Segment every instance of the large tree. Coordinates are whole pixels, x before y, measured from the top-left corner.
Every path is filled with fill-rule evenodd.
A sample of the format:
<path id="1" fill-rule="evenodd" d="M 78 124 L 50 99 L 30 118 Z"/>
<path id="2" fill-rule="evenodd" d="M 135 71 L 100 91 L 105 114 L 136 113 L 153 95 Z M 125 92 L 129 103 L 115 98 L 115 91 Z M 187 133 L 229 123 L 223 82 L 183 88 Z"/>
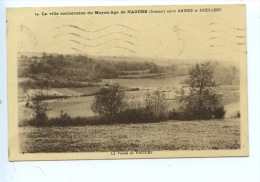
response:
<path id="1" fill-rule="evenodd" d="M 214 71 L 209 61 L 208 63 L 197 64 L 191 68 L 189 72 L 189 76 L 184 82 L 184 86 L 182 87 L 180 99 L 181 104 L 181 109 L 185 118 L 192 119 L 202 119 L 223 118 L 225 114 L 224 108 L 221 104 L 221 96 L 217 94 L 215 89 L 217 85 L 213 78 L 214 76 Z"/>
<path id="2" fill-rule="evenodd" d="M 115 83 L 117 84 L 112 85 L 107 88 L 101 88 L 101 89 L 96 96 L 95 95 L 94 101 L 91 107 L 92 111 L 99 114 L 107 119 L 112 120 L 124 109 L 125 105 L 125 94 L 120 88 L 119 84 Z"/>

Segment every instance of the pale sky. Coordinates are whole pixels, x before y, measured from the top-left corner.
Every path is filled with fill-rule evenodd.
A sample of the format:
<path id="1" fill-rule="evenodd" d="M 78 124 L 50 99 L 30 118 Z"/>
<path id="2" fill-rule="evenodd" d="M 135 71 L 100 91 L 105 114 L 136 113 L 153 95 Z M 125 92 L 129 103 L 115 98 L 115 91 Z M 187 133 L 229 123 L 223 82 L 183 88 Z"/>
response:
<path id="1" fill-rule="evenodd" d="M 235 60 L 246 55 L 246 41 L 245 18 L 243 6 L 216 6 L 221 8 L 222 12 L 200 13 L 176 13 L 154 14 L 93 15 L 84 15 L 34 16 L 35 12 L 50 12 L 85 11 L 102 11 L 106 10 L 99 7 L 89 8 L 74 8 L 60 9 L 56 8 L 34 9 L 23 9 L 10 11 L 8 15 L 8 30 L 10 34 L 15 35 L 17 43 L 17 50 L 21 52 L 38 52 L 61 53 L 85 53 L 91 55 L 109 56 L 144 57 L 179 59 L 204 59 L 227 60 Z M 168 7 L 150 7 L 132 8 L 129 9 L 167 10 Z M 114 8 L 110 6 L 109 11 L 114 10 L 122 11 L 124 8 L 120 7 Z M 173 6 L 168 8 L 170 10 L 178 10 L 180 7 Z M 212 8 L 211 6 L 201 7 L 196 6 L 194 9 L 207 8 Z M 184 6 L 180 8 L 188 8 Z"/>

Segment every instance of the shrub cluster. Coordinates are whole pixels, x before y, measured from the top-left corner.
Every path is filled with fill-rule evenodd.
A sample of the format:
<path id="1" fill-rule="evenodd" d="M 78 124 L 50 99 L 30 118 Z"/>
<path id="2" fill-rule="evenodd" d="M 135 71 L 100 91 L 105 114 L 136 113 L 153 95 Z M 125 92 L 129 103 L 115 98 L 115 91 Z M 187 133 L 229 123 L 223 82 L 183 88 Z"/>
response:
<path id="1" fill-rule="evenodd" d="M 213 110 L 207 113 L 204 114 L 206 115 L 201 114 L 199 115 L 195 112 L 191 111 L 189 112 L 185 110 L 186 111 L 180 110 L 182 111 L 178 111 L 174 109 L 168 113 L 168 117 L 166 117 L 170 120 L 191 120 L 198 119 L 202 120 L 215 119 L 223 119 L 225 115 L 226 112 L 223 106 L 220 106 L 213 109 Z"/>
<path id="2" fill-rule="evenodd" d="M 166 114 L 159 117 L 155 117 L 157 116 L 151 111 L 145 108 L 140 108 L 138 109 L 128 109 L 124 111 L 119 113 L 113 118 L 106 118 L 101 116 L 81 117 L 72 117 L 65 112 L 61 111 L 60 116 L 58 117 L 53 118 L 49 118 L 45 117 L 47 115 L 38 115 L 38 117 L 30 120 L 26 122 L 28 124 L 26 125 L 35 126 L 59 126 L 63 127 L 68 126 L 77 126 L 96 125 L 100 125 L 123 124 L 128 124 L 133 123 L 131 124 L 142 123 L 154 123 L 162 121 L 171 120 L 193 120 L 194 116 L 188 115 L 187 115 L 183 112 L 174 110 L 174 109 Z M 220 113 L 213 119 L 222 119 L 224 116 L 225 111 L 222 108 L 215 111 Z M 46 119 L 43 121 L 41 120 Z"/>
<path id="3" fill-rule="evenodd" d="M 144 109 L 131 109 L 120 113 L 114 118 L 107 118 L 99 116 L 79 117 L 73 117 L 69 116 L 66 112 L 61 112 L 60 116 L 59 117 L 51 118 L 47 118 L 43 122 L 39 122 L 38 118 L 34 118 L 30 120 L 24 122 L 25 124 L 26 125 L 38 127 L 47 126 L 45 127 L 54 126 L 59 126 L 63 127 L 67 126 L 71 126 L 102 125 L 124 124 L 135 123 L 153 123 L 158 122 L 164 120 L 163 118 L 156 118 L 153 113 L 150 112 Z"/>
<path id="4" fill-rule="evenodd" d="M 115 122 L 120 123 L 151 123 L 160 121 L 163 118 L 157 118 L 153 112 L 148 110 L 149 109 L 143 108 L 139 108 L 141 109 L 128 109 L 118 114 L 116 118 L 115 117 Z"/>

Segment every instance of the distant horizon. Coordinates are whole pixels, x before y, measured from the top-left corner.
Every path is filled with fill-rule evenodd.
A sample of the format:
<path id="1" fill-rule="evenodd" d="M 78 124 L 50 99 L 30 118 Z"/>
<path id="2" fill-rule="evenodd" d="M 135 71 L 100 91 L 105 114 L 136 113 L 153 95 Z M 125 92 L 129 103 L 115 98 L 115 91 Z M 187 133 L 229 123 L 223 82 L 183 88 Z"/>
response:
<path id="1" fill-rule="evenodd" d="M 153 57 L 148 57 L 130 56 L 119 56 L 101 55 L 103 56 L 85 54 L 79 53 L 63 53 L 45 52 L 23 52 L 19 51 L 18 54 L 40 54 L 42 55 L 44 53 L 51 55 L 51 54 L 56 55 L 80 55 L 85 56 L 96 59 L 109 58 L 107 59 L 121 59 L 119 58 L 126 59 L 140 59 L 138 60 L 132 60 L 135 61 L 141 61 L 156 62 L 158 65 L 158 61 L 159 62 L 165 63 L 160 65 L 166 65 L 166 62 L 173 61 L 175 62 L 173 63 L 189 63 L 187 64 L 196 63 L 200 63 L 209 61 L 214 62 L 231 63 L 235 63 L 240 64 L 236 61 L 232 60 L 225 60 L 209 59 L 205 59 L 187 58 L 167 58 L 163 57 L 159 58 Z M 122 60 L 123 61 L 131 61 L 129 60 Z M 112 60 L 115 61 L 117 61 L 116 60 Z M 119 62 L 120 60 L 118 60 Z M 168 64 L 170 64 L 169 62 Z"/>

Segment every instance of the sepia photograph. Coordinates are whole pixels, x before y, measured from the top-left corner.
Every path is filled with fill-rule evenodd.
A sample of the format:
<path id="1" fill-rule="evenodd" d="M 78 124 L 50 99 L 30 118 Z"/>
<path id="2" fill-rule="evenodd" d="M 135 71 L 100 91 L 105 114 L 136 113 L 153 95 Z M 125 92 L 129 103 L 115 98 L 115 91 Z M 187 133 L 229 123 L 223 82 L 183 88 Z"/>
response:
<path id="1" fill-rule="evenodd" d="M 202 5 L 198 6 L 166 6 L 78 7 L 56 8 L 7 8 L 8 101 L 9 123 L 9 161 L 27 160 L 103 159 L 148 158 L 248 156 L 247 80 L 246 71 L 247 67 L 246 26 L 245 5 Z"/>

